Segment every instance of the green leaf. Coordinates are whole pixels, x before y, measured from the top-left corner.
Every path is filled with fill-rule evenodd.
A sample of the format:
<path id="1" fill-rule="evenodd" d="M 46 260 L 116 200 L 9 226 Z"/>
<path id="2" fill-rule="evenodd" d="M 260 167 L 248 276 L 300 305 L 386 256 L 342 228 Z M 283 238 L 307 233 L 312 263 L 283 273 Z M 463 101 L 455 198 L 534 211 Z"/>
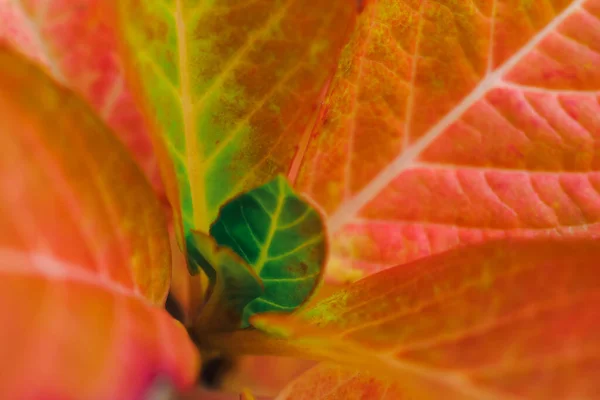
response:
<path id="1" fill-rule="evenodd" d="M 187 246 L 190 264 L 195 264 L 196 268 L 202 268 L 209 278 L 210 285 L 207 291 L 207 300 L 195 324 L 199 331 L 227 331 L 239 329 L 244 308 L 252 301 L 263 293 L 263 288 L 260 279 L 248 264 L 230 249 L 225 247 L 218 247 L 211 237 L 201 232 L 193 231 L 187 237 Z"/>
<path id="2" fill-rule="evenodd" d="M 220 246 L 225 246 L 233 250 L 251 266 L 264 284 L 264 294 L 250 302 L 245 308 L 243 314 L 243 326 L 247 326 L 249 317 L 256 313 L 271 311 L 290 312 L 305 302 L 318 284 L 322 274 L 326 255 L 325 229 L 320 213 L 306 201 L 295 194 L 283 176 L 278 176 L 273 181 L 235 198 L 223 206 L 217 219 L 210 228 L 210 234 Z"/>
<path id="3" fill-rule="evenodd" d="M 123 46 L 131 78 L 139 80 L 135 96 L 143 101 L 145 110 L 168 151 L 177 180 L 179 200 L 170 199 L 181 207 L 185 235 L 192 229 L 207 232 L 221 205 L 234 196 L 271 179 L 278 173 L 290 170 L 294 160 L 304 153 L 314 120 L 314 109 L 320 103 L 324 87 L 333 74 L 339 54 L 355 15 L 355 8 L 345 0 L 311 1 L 297 0 L 250 1 L 246 0 L 123 0 L 118 2 L 120 7 L 120 21 L 127 45 Z"/>

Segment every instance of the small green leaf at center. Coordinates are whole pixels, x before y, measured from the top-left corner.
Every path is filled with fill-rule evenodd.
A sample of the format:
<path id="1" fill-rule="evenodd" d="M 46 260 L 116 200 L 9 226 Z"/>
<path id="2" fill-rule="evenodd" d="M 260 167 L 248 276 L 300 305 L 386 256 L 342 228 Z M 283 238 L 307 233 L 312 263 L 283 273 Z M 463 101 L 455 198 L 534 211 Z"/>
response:
<path id="1" fill-rule="evenodd" d="M 218 217 L 210 227 L 210 236 L 194 231 L 188 238 L 188 257 L 206 272 L 211 282 L 208 297 L 208 302 L 198 320 L 202 322 L 202 330 L 224 330 L 249 327 L 249 318 L 254 314 L 266 312 L 292 312 L 306 301 L 320 282 L 325 264 L 327 247 L 324 223 L 319 212 L 305 200 L 295 193 L 284 177 L 279 176 L 269 183 L 237 196 L 221 207 Z"/>
<path id="2" fill-rule="evenodd" d="M 284 177 L 279 176 L 272 181 L 235 198 L 222 207 L 218 217 L 210 229 L 210 234 L 220 246 L 228 247 L 238 254 L 251 266 L 264 284 L 264 294 L 250 302 L 244 310 L 243 325 L 247 326 L 249 318 L 252 314 L 272 311 L 291 312 L 306 301 L 320 281 L 326 257 L 326 240 L 324 223 L 318 211 L 294 192 Z"/>

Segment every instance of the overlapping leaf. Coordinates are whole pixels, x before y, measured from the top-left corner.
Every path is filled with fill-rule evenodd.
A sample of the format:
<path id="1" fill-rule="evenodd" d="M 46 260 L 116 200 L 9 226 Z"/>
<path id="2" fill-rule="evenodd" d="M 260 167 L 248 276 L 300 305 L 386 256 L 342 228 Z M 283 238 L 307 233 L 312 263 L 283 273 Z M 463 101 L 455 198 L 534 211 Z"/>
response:
<path id="1" fill-rule="evenodd" d="M 0 322 L 0 398 L 123 399 L 139 398 L 155 379 L 161 377 L 178 387 L 193 384 L 198 363 L 197 354 L 185 331 L 161 308 L 167 293 L 170 274 L 170 251 L 165 219 L 158 201 L 125 149 L 79 99 L 69 92 L 59 89 L 37 68 L 2 47 L 0 55 L 0 146 L 2 153 L 0 160 Z"/>
<path id="2" fill-rule="evenodd" d="M 263 183 L 278 174 L 294 168 L 292 161 L 297 153 L 300 159 L 309 137 L 315 107 L 328 78 L 334 71 L 336 60 L 354 11 L 346 0 L 311 2 L 300 0 L 219 1 L 167 1 L 127 0 L 121 2 L 123 30 L 129 43 L 133 71 L 141 81 L 141 96 L 146 98 L 150 113 L 156 117 L 156 127 L 167 145 L 177 176 L 186 233 L 192 228 L 205 232 L 216 217 L 221 204 L 234 195 Z"/>
<path id="3" fill-rule="evenodd" d="M 509 399 L 516 398 L 539 399 L 572 399 L 595 398 L 600 390 L 599 371 L 600 303 L 600 246 L 593 240 L 503 241 L 462 248 L 381 272 L 364 279 L 294 316 L 259 315 L 251 322 L 261 328 L 284 336 L 314 356 L 351 364 L 395 380 L 408 398 L 431 399 Z"/>
<path id="4" fill-rule="evenodd" d="M 192 231 L 187 240 L 188 253 L 190 258 L 189 263 L 196 268 L 200 268 L 206 273 L 211 283 L 207 293 L 208 299 L 201 312 L 196 325 L 198 331 L 223 331 L 239 329 L 243 319 L 243 328 L 248 326 L 247 319 L 244 315 L 244 311 L 248 304 L 253 301 L 264 293 L 263 283 L 254 270 L 237 254 L 229 248 L 217 246 L 211 237 L 201 232 Z"/>
<path id="5" fill-rule="evenodd" d="M 599 234 L 600 215 L 599 133 L 600 129 L 600 0 L 559 0 L 537 1 L 490 0 L 472 1 L 438 0 L 376 0 L 367 2 L 350 43 L 345 49 L 315 139 L 308 147 L 297 184 L 328 212 L 330 229 L 334 234 L 330 273 L 354 279 L 357 271 L 369 273 L 457 246 L 507 236 L 530 237 Z"/>
<path id="6" fill-rule="evenodd" d="M 44 65 L 55 79 L 73 89 L 85 98 L 96 112 L 112 129 L 127 146 L 152 183 L 158 193 L 162 195 L 163 191 L 155 158 L 143 119 L 131 95 L 129 83 L 125 80 L 122 63 L 117 53 L 117 36 L 115 31 L 113 2 L 100 0 L 0 0 L 0 41 L 5 40 L 26 55 Z"/>
<path id="7" fill-rule="evenodd" d="M 177 243 L 174 230 L 170 234 L 172 254 L 172 276 L 170 290 L 170 294 L 173 298 L 175 305 L 181 312 L 184 325 L 189 326 L 198 314 L 198 311 L 202 308 L 204 301 L 207 280 L 206 276 L 201 274 L 195 275 L 190 275 L 188 264 L 188 256 L 184 253 Z"/>
<path id="8" fill-rule="evenodd" d="M 326 249 L 325 229 L 319 212 L 303 199 L 295 194 L 283 176 L 278 176 L 273 181 L 233 198 L 222 207 L 216 221 L 211 225 L 210 235 L 194 230 L 187 236 L 186 244 L 192 271 L 203 270 L 210 282 L 207 294 L 208 300 L 195 324 L 197 332 L 232 331 L 249 326 L 249 318 L 256 313 L 271 311 L 291 312 L 306 301 L 320 281 L 325 263 Z"/>
<path id="9" fill-rule="evenodd" d="M 250 316 L 260 312 L 275 311 L 291 312 L 307 300 L 318 284 L 322 275 L 326 256 L 326 244 L 325 229 L 321 217 L 316 209 L 294 193 L 283 176 L 279 176 L 272 181 L 251 191 L 236 197 L 223 206 L 217 219 L 210 229 L 210 233 L 219 245 L 230 248 L 250 265 L 264 286 L 264 294 L 253 300 L 245 307 L 243 319 L 245 327 Z"/>

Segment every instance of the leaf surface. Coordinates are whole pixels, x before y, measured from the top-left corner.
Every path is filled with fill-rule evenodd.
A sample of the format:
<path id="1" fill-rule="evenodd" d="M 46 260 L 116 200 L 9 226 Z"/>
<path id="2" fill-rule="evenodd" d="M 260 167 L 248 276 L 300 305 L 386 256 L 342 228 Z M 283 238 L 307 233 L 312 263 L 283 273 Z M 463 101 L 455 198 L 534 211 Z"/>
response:
<path id="1" fill-rule="evenodd" d="M 236 368 L 226 375 L 222 384 L 222 390 L 229 392 L 233 392 L 240 391 L 244 388 L 251 389 L 256 396 L 265 396 L 272 399 L 294 379 L 315 365 L 314 361 L 305 360 L 289 357 L 273 357 L 272 356 L 240 356 L 236 362 Z"/>
<path id="2" fill-rule="evenodd" d="M 323 363 L 309 370 L 293 381 L 277 396 L 275 400 L 358 400 L 362 399 L 377 400 L 395 400 L 410 399 L 400 389 L 398 384 L 389 382 L 363 371 L 358 371 L 334 364 Z"/>
<path id="3" fill-rule="evenodd" d="M 0 364 L 0 398 L 121 399 L 138 399 L 157 377 L 166 378 L 179 388 L 194 383 L 198 356 L 184 329 L 162 309 L 170 280 L 170 252 L 166 223 L 161 206 L 127 151 L 81 100 L 65 89 L 60 89 L 36 67 L 4 48 L 0 48 L 0 149 L 0 276 Z"/>
<path id="4" fill-rule="evenodd" d="M 164 193 L 151 143 L 142 115 L 131 94 L 130 85 L 125 77 L 121 59 L 117 53 L 117 35 L 114 22 L 113 2 L 100 0 L 0 0 L 0 41 L 6 41 L 24 54 L 45 66 L 54 79 L 72 89 L 82 96 L 127 146 L 160 196 Z"/>
<path id="5" fill-rule="evenodd" d="M 332 276 L 349 279 L 469 243 L 475 243 L 502 237 L 597 236 L 600 231 L 600 139 L 600 0 L 558 0 L 536 1 L 498 0 L 457 1 L 453 0 L 375 0 L 367 2 L 351 40 L 344 51 L 313 141 L 308 145 L 296 187 L 311 196 L 328 214 L 328 226 L 334 236 L 329 270 Z"/>
<path id="6" fill-rule="evenodd" d="M 305 302 L 316 287 L 322 275 L 326 257 L 326 241 L 325 228 L 319 212 L 295 193 L 281 174 L 271 182 L 236 197 L 223 206 L 216 221 L 210 226 L 210 234 L 219 245 L 230 248 L 250 265 L 264 286 L 264 294 L 249 303 L 244 310 L 243 322 L 246 327 L 248 318 L 255 313 L 270 311 L 292 311 Z"/>
<path id="7" fill-rule="evenodd" d="M 461 248 L 372 275 L 293 316 L 273 315 L 256 316 L 251 322 L 261 329 L 278 334 L 314 357 L 342 362 L 375 373 L 377 377 L 392 378 L 411 398 L 428 399 L 549 399 L 573 399 L 596 398 L 600 390 L 597 372 L 600 367 L 599 345 L 600 329 L 600 246 L 593 240 L 508 240 Z"/>
<path id="8" fill-rule="evenodd" d="M 141 81 L 140 92 L 168 149 L 179 184 L 179 192 L 186 235 L 191 228 L 206 232 L 218 213 L 220 205 L 233 196 L 272 179 L 276 174 L 290 170 L 295 156 L 303 154 L 312 126 L 314 110 L 329 77 L 333 74 L 338 54 L 353 16 L 353 9 L 346 0 L 308 2 L 300 0 L 214 1 L 205 0 L 197 1 L 180 0 L 168 1 L 127 0 L 120 2 L 123 29 L 128 42 L 132 69 Z"/>
<path id="9" fill-rule="evenodd" d="M 256 400 L 256 399 L 252 393 L 248 390 L 244 390 L 240 395 L 240 400 Z"/>

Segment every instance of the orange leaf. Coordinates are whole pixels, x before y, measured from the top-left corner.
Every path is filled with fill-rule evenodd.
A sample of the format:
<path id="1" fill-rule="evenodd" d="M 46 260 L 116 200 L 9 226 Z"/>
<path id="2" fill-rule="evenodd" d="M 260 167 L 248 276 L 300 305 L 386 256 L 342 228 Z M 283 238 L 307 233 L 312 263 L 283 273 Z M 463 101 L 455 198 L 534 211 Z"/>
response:
<path id="1" fill-rule="evenodd" d="M 459 249 L 378 273 L 360 281 L 294 316 L 276 315 L 257 316 L 252 322 L 256 327 L 285 336 L 315 357 L 344 362 L 391 377 L 415 398 L 424 399 L 454 398 L 499 399 L 517 398 L 538 399 L 572 399 L 595 398 L 600 391 L 600 341 L 600 247 L 596 241 L 550 240 L 522 241 L 508 240 Z"/>
<path id="2" fill-rule="evenodd" d="M 587 237 L 600 234 L 600 0 L 559 0 L 537 1 L 496 0 L 463 1 L 449 0 L 375 0 L 367 2 L 353 37 L 343 53 L 321 123 L 307 151 L 297 184 L 329 213 L 329 228 L 334 235 L 329 276 L 355 279 L 358 271 L 366 274 L 459 246 L 502 237 L 531 237 L 577 235 Z"/>
<path id="3" fill-rule="evenodd" d="M 58 88 L 37 68 L 4 48 L 0 48 L 0 149 L 0 276 L 0 399 L 46 398 L 75 399 L 137 399 L 154 378 L 163 376 L 180 388 L 193 383 L 198 363 L 197 354 L 184 329 L 161 309 L 169 287 L 170 271 L 170 251 L 165 219 L 158 201 L 125 149 L 79 99 L 69 92 Z"/>
<path id="4" fill-rule="evenodd" d="M 0 42 L 4 39 L 26 55 L 44 65 L 53 78 L 76 91 L 91 105 L 94 110 L 112 129 L 127 146 L 159 194 L 164 194 L 151 144 L 143 118 L 130 93 L 130 87 L 124 76 L 121 60 L 117 53 L 117 38 L 110 1 L 98 0 L 0 0 Z"/>
<path id="5" fill-rule="evenodd" d="M 398 384 L 389 382 L 364 372 L 355 371 L 338 365 L 326 364 L 320 364 L 305 373 L 290 383 L 279 395 L 275 400 L 360 400 L 364 399 L 373 400 L 393 400 L 412 399 L 401 391 Z"/>
<path id="6" fill-rule="evenodd" d="M 238 358 L 234 367 L 224 378 L 222 385 L 223 390 L 230 392 L 240 391 L 245 388 L 250 389 L 255 395 L 273 397 L 285 387 L 290 380 L 296 378 L 302 373 L 314 366 L 315 361 L 304 360 L 288 357 L 256 356 L 248 356 Z"/>
<path id="7" fill-rule="evenodd" d="M 244 390 L 240 395 L 240 400 L 255 400 L 255 398 L 252 393 L 248 390 Z"/>

